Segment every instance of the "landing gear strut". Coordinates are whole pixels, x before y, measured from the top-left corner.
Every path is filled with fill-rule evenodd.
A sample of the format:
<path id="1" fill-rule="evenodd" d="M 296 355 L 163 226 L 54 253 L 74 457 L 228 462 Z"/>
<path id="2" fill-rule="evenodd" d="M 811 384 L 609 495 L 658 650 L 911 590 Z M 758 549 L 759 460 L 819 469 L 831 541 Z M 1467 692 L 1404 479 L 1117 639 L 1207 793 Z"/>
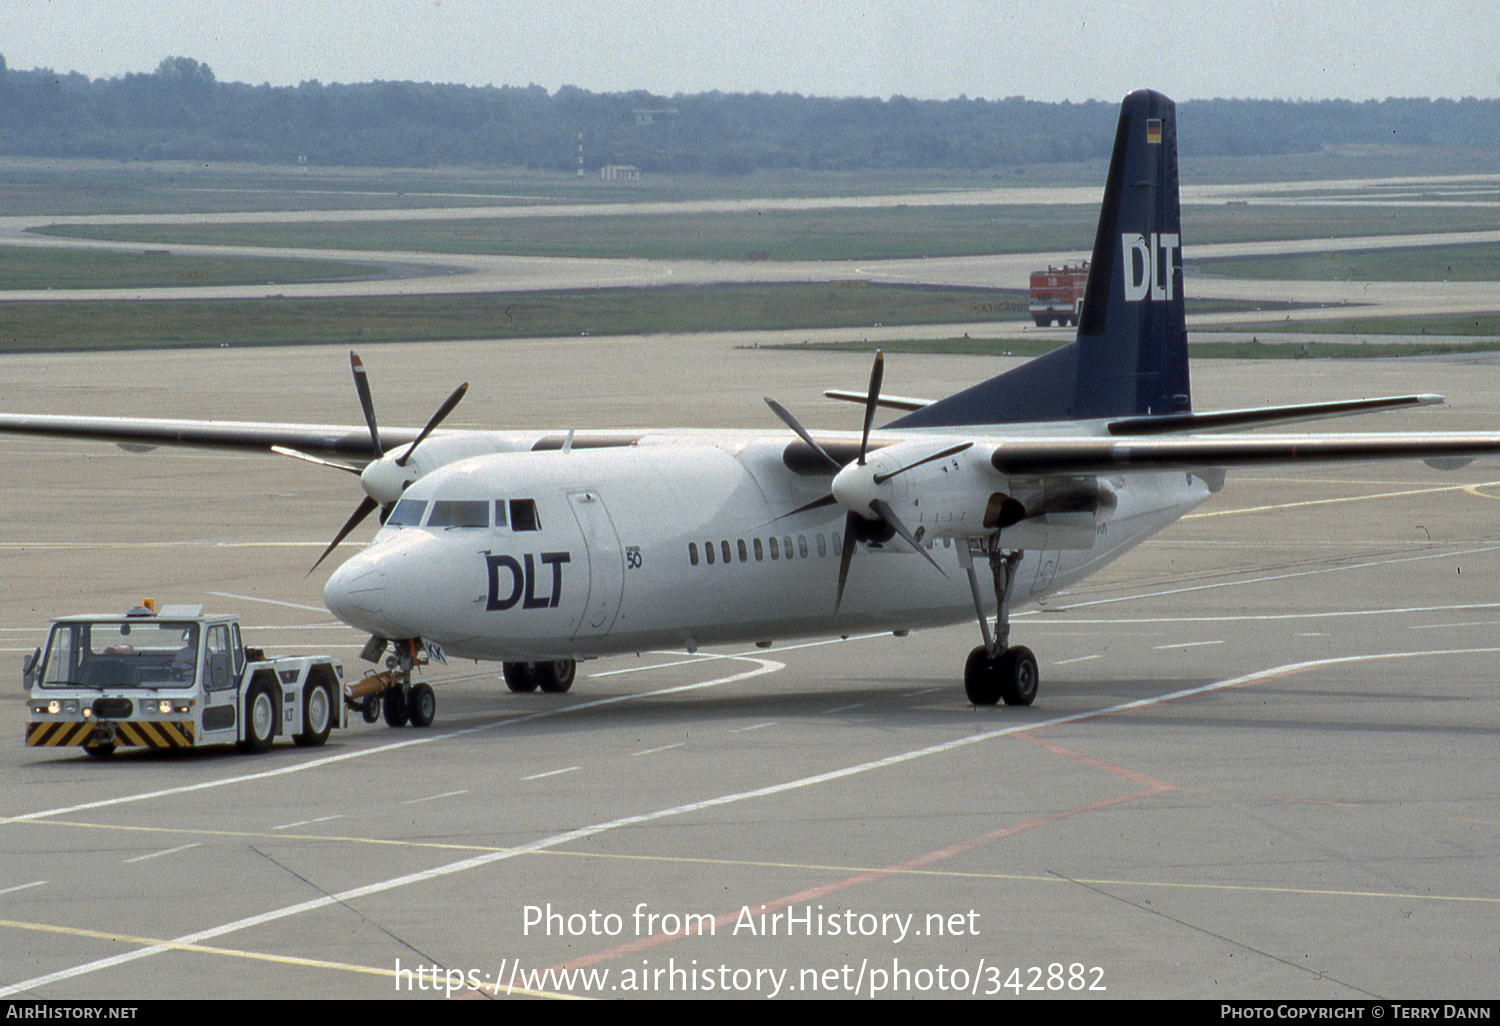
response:
<path id="1" fill-rule="evenodd" d="M 1021 550 L 1001 550 L 997 534 L 989 537 L 981 552 L 974 552 L 962 544 L 959 549 L 969 581 L 984 644 L 972 651 L 966 661 L 964 679 L 966 697 L 975 705 L 994 705 L 1003 700 L 1006 705 L 1030 706 L 1035 699 L 1039 684 L 1038 664 L 1032 652 L 1024 646 L 1009 647 L 1009 611 L 1016 573 L 1023 555 Z M 984 613 L 979 583 L 972 556 L 987 555 L 998 605 L 993 636 Z"/>
<path id="2" fill-rule="evenodd" d="M 425 682 L 412 683 L 412 675 L 414 668 L 426 664 L 428 660 L 418 657 L 418 640 L 396 641 L 394 654 L 386 658 L 386 670 L 379 672 L 372 671 L 351 688 L 345 703 L 360 712 L 367 723 L 373 723 L 382 716 L 390 727 L 412 726 L 429 727 L 435 719 L 436 698 L 432 687 Z M 372 638 L 372 644 L 366 646 L 365 657 L 375 661 L 385 649 L 385 643 Z"/>

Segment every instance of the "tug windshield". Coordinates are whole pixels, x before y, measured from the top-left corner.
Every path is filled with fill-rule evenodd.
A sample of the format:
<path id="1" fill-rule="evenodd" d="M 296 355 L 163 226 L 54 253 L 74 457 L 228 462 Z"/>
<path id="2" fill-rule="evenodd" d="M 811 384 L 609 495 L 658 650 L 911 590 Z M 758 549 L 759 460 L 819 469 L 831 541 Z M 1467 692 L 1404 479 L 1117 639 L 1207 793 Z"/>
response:
<path id="1" fill-rule="evenodd" d="M 194 623 L 131 620 L 115 621 L 64 622 L 53 625 L 39 678 L 42 687 L 79 686 L 102 689 L 165 688 L 189 687 L 197 682 L 199 625 Z"/>

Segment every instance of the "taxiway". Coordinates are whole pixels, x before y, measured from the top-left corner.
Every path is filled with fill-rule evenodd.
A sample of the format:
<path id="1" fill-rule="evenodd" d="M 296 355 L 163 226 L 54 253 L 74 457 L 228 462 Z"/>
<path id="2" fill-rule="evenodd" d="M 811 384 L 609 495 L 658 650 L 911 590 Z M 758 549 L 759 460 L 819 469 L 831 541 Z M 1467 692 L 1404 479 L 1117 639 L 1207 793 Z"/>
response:
<path id="1" fill-rule="evenodd" d="M 23 746 L 19 664 L 54 614 L 122 609 L 148 594 L 242 613 L 249 642 L 282 651 L 331 651 L 357 673 L 360 636 L 331 620 L 306 569 L 360 496 L 347 478 L 288 460 L 3 438 L 0 642 L 14 669 L 0 680 L 1 993 L 20 998 L 405 997 L 563 993 L 598 997 L 831 996 L 1489 998 L 1500 975 L 1492 925 L 1500 905 L 1500 777 L 1493 760 L 1500 723 L 1500 466 L 1478 464 L 1448 474 L 1409 464 L 1241 472 L 1198 513 L 1014 627 L 1042 661 L 1042 694 L 1031 709 L 969 707 L 958 678 L 977 628 L 750 649 L 650 653 L 586 664 L 568 696 L 509 694 L 490 665 L 437 668 L 438 722 L 426 731 L 357 724 L 316 751 L 279 746 L 268 754 L 123 752 L 110 762 Z M 775 425 L 759 398 L 775 395 L 817 427 L 853 427 L 858 410 L 815 398 L 823 387 L 860 387 L 868 356 L 738 348 L 746 339 L 652 337 L 363 347 L 383 423 L 419 424 L 459 379 L 475 383 L 449 426 Z M 310 348 L 10 357 L 0 371 L 9 410 L 360 422 L 344 349 Z M 1437 360 L 1202 362 L 1194 366 L 1194 404 L 1203 409 L 1419 391 L 1447 393 L 1448 406 L 1333 426 L 1492 430 L 1500 410 L 1496 357 Z M 996 359 L 890 357 L 885 384 L 900 394 L 943 395 L 1001 369 Z"/>

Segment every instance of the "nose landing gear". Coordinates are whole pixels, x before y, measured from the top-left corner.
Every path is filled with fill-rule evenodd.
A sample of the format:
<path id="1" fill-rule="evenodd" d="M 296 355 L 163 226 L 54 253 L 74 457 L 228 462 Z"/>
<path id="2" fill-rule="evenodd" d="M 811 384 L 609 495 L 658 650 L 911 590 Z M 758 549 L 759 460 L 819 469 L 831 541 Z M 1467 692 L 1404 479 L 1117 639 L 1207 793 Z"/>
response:
<path id="1" fill-rule="evenodd" d="M 435 692 L 426 682 L 412 683 L 413 669 L 427 664 L 428 660 L 417 656 L 419 642 L 415 638 L 397 642 L 394 654 L 387 658 L 385 671 L 372 671 L 356 684 L 350 685 L 345 699 L 349 707 L 360 712 L 366 723 L 374 723 L 383 716 L 390 727 L 412 726 L 426 728 L 434 722 L 436 705 Z"/>

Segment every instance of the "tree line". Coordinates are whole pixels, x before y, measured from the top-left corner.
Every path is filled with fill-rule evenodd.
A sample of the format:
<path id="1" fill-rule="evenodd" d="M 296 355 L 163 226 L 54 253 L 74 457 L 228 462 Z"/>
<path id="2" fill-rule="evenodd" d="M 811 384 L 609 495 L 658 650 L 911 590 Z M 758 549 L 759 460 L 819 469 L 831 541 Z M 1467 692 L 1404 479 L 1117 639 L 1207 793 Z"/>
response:
<path id="1" fill-rule="evenodd" d="M 842 170 L 904 168 L 972 169 L 1108 158 L 1119 108 L 1116 102 L 1046 103 L 1019 98 L 928 101 L 900 97 L 831 99 L 783 93 L 654 95 L 647 92 L 595 93 L 567 85 L 551 92 L 538 85 L 487 87 L 388 81 L 344 85 L 309 81 L 286 87 L 220 82 L 207 65 L 186 57 L 166 57 L 153 72 L 93 79 L 76 72 L 9 69 L 0 56 L 0 152 L 13 155 L 141 160 L 183 160 L 397 167 L 480 166 L 567 171 L 576 167 L 580 148 L 589 171 L 607 164 L 633 165 L 649 172 L 741 174 L 768 169 Z M 1225 99 L 1184 102 L 1178 108 L 1179 148 L 1188 157 L 1312 153 L 1327 145 L 1386 144 L 1493 149 L 1500 138 L 1500 100 L 1469 99 L 1296 102 Z"/>

